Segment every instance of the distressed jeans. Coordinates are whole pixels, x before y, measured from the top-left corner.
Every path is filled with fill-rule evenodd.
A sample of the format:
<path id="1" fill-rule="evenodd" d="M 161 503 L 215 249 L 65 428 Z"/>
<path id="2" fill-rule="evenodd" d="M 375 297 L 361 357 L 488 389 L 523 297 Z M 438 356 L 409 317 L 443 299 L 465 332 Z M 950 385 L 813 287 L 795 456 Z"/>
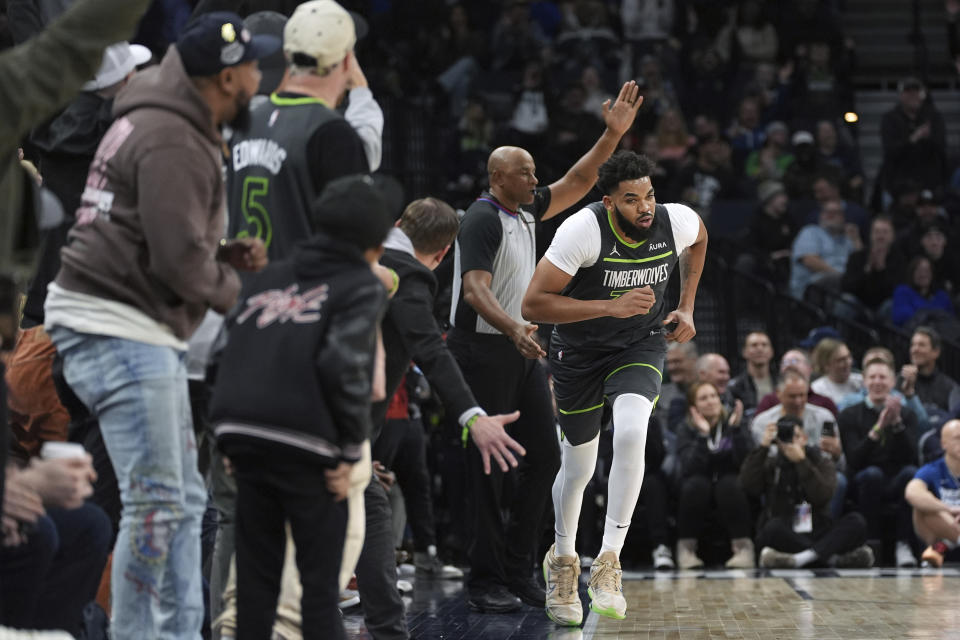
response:
<path id="1" fill-rule="evenodd" d="M 201 572 L 200 528 L 207 496 L 197 465 L 197 450 L 192 425 L 185 360 L 186 354 L 169 348 L 113 337 L 79 333 L 56 327 L 50 335 L 62 358 L 65 380 L 99 422 L 105 444 L 116 473 L 123 507 L 119 534 L 115 545 L 112 569 L 112 639 L 117 640 L 149 638 L 199 640 L 204 611 Z"/>

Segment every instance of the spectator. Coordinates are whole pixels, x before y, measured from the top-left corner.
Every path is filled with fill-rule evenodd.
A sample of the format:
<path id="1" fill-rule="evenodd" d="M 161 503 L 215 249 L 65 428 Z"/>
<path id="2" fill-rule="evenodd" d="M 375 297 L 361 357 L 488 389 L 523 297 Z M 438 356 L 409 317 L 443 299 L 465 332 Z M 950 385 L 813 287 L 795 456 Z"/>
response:
<path id="1" fill-rule="evenodd" d="M 852 371 L 853 358 L 847 345 L 841 341 L 830 338 L 825 338 L 818 343 L 813 352 L 812 357 L 816 371 L 821 374 L 811 385 L 812 391 L 829 398 L 838 406 L 846 395 L 856 392 L 863 388 L 863 378 L 861 373 Z"/>
<path id="2" fill-rule="evenodd" d="M 792 249 L 792 266 L 790 282 L 790 292 L 795 298 L 802 299 L 807 286 L 814 283 L 829 289 L 839 289 L 841 278 L 850 254 L 862 247 L 857 226 L 845 224 L 843 205 L 842 201 L 830 201 L 821 206 L 818 224 L 809 224 L 802 229 L 795 240 Z"/>
<path id="3" fill-rule="evenodd" d="M 743 259 L 738 258 L 737 267 L 749 273 L 755 273 L 767 278 L 779 286 L 785 283 L 789 280 L 791 248 L 798 230 L 793 218 L 788 213 L 790 202 L 782 183 L 769 181 L 760 184 L 757 190 L 759 205 L 751 221 L 747 237 L 747 245 L 753 254 L 743 254 Z"/>
<path id="4" fill-rule="evenodd" d="M 550 147 L 550 155 L 554 158 L 553 162 L 561 166 L 570 166 L 592 146 L 593 142 L 602 132 L 602 123 L 595 116 L 584 111 L 584 91 L 582 86 L 574 84 L 566 88 L 561 102 L 552 119 Z"/>
<path id="5" fill-rule="evenodd" d="M 775 181 L 781 180 L 788 166 L 793 162 L 794 158 L 788 149 L 788 140 L 789 130 L 783 122 L 775 121 L 766 126 L 765 133 L 765 139 L 761 148 L 753 150 L 747 155 L 744 170 L 746 176 L 758 183 L 770 180 Z"/>
<path id="6" fill-rule="evenodd" d="M 661 162 L 669 163 L 675 168 L 685 160 L 688 151 L 696 140 L 688 132 L 682 115 L 677 109 L 673 108 L 668 110 L 660 117 L 656 129 L 657 148 Z"/>
<path id="7" fill-rule="evenodd" d="M 755 415 L 750 427 L 753 442 L 760 442 L 764 440 L 767 427 L 786 415 L 801 421 L 808 442 L 813 442 L 824 452 L 830 456 L 838 470 L 831 513 L 838 517 L 842 510 L 847 486 L 846 477 L 841 473 L 847 468 L 841 443 L 835 430 L 832 435 L 827 429 L 835 426 L 835 416 L 827 410 L 809 402 L 809 382 L 803 373 L 794 367 L 781 372 L 776 392 L 781 403 Z"/>
<path id="8" fill-rule="evenodd" d="M 858 204 L 843 198 L 840 187 L 841 183 L 839 177 L 828 171 L 815 177 L 812 185 L 815 204 L 821 207 L 832 201 L 841 201 L 844 209 L 844 216 L 846 223 L 856 225 L 862 235 L 866 235 L 869 229 L 870 214 Z M 817 209 L 815 206 L 806 222 L 815 224 Z"/>
<path id="9" fill-rule="evenodd" d="M 583 87 L 586 93 L 582 108 L 582 110 L 598 121 L 602 121 L 599 115 L 602 111 L 602 106 L 605 101 L 613 98 L 605 88 L 602 83 L 600 75 L 596 67 L 589 65 L 584 68 L 581 74 L 580 83 Z"/>
<path id="10" fill-rule="evenodd" d="M 745 460 L 740 472 L 740 482 L 746 492 L 756 497 L 762 497 L 764 506 L 757 527 L 756 545 L 761 548 L 760 566 L 772 568 L 793 568 L 816 564 L 843 567 L 870 567 L 873 563 L 873 551 L 864 544 L 866 537 L 866 523 L 859 513 L 851 512 L 834 521 L 831 517 L 829 507 L 835 488 L 836 471 L 831 456 L 808 444 L 808 437 L 800 419 L 788 415 L 766 426 L 762 439 Z M 794 429 L 790 440 L 779 440 L 778 431 L 781 426 Z M 771 456 L 771 447 L 776 444 L 776 454 Z"/>
<path id="11" fill-rule="evenodd" d="M 110 548 L 112 533 L 109 519 L 98 506 L 83 501 L 93 492 L 90 482 L 96 478 L 89 453 L 82 457 L 41 460 L 36 458 L 25 468 L 7 467 L 3 499 L 2 543 L 0 550 L 0 624 L 19 628 L 64 630 L 74 634 L 81 634 L 84 608 L 94 599 Z"/>
<path id="12" fill-rule="evenodd" d="M 410 202 L 387 238 L 382 263 L 396 272 L 399 278 L 399 287 L 389 303 L 382 325 L 384 346 L 386 353 L 386 390 L 391 397 L 398 389 L 411 360 L 422 370 L 422 374 L 440 396 L 448 415 L 455 416 L 459 425 L 468 430 L 483 459 L 484 470 L 488 473 L 491 464 L 499 459 L 510 460 L 513 455 L 509 449 L 523 456 L 523 448 L 504 433 L 504 425 L 510 416 L 488 416 L 477 404 L 443 338 L 432 313 L 437 286 L 433 272 L 443 259 L 455 238 L 458 228 L 457 214 L 445 203 L 431 197 Z M 417 574 L 428 577 L 462 577 L 463 573 L 453 567 L 444 567 L 437 556 L 429 478 L 425 464 L 410 469 L 411 475 L 423 492 L 417 492 L 413 482 L 404 486 L 402 473 L 397 469 L 406 504 L 419 505 L 408 510 L 415 541 L 414 556 Z M 383 430 L 384 436 L 377 444 L 378 458 L 392 468 L 403 435 Z M 421 421 L 410 419 L 403 428 L 416 440 L 418 451 L 412 455 L 426 463 Z M 373 406 L 374 425 L 379 425 L 385 418 L 388 403 L 384 401 Z M 505 461 L 500 465 L 501 471 L 509 471 Z M 407 460 L 401 466 L 412 467 Z"/>
<path id="13" fill-rule="evenodd" d="M 821 34 L 804 45 L 806 55 L 798 56 L 796 72 L 794 76 L 794 95 L 796 113 L 808 126 L 821 119 L 833 120 L 839 118 L 844 111 L 853 106 L 854 99 L 852 87 L 849 77 L 846 51 L 835 46 Z"/>
<path id="14" fill-rule="evenodd" d="M 838 183 L 842 180 L 842 171 L 836 167 L 820 158 L 814 145 L 814 137 L 809 131 L 801 130 L 794 133 L 791 140 L 793 148 L 794 160 L 785 170 L 783 180 L 787 192 L 792 200 L 814 200 L 813 182 L 822 175 L 832 175 Z"/>
<path id="15" fill-rule="evenodd" d="M 915 534 L 928 546 L 922 554 L 923 566 L 941 567 L 946 558 L 956 559 L 956 551 L 960 543 L 960 524 L 957 519 L 960 514 L 960 437 L 960 421 L 952 420 L 943 425 L 940 438 L 944 456 L 920 468 L 905 488 L 905 498 L 913 510 L 913 521 Z"/>
<path id="16" fill-rule="evenodd" d="M 718 42 L 721 46 L 724 57 L 736 61 L 741 71 L 749 71 L 752 66 L 761 63 L 774 63 L 778 52 L 779 40 L 775 27 L 768 21 L 762 0 L 745 0 L 739 4 L 735 23 L 729 25 Z"/>
<path id="17" fill-rule="evenodd" d="M 841 287 L 844 292 L 851 294 L 871 312 L 882 317 L 885 305 L 889 305 L 896 285 L 901 281 L 906 267 L 906 261 L 895 240 L 895 230 L 891 217 L 884 215 L 875 217 L 871 224 L 868 246 L 850 253 L 841 282 Z"/>
<path id="18" fill-rule="evenodd" d="M 549 43 L 539 24 L 530 18 L 529 3 L 522 0 L 511 0 L 504 8 L 500 18 L 493 29 L 491 50 L 494 54 L 492 66 L 495 71 L 519 71 L 531 60 L 539 59 L 541 52 Z"/>
<path id="19" fill-rule="evenodd" d="M 809 386 L 812 373 L 812 367 L 807 354 L 798 349 L 790 349 L 781 358 L 779 370 L 781 377 L 788 368 L 795 368 L 806 380 Z M 839 413 L 834 402 L 828 398 L 811 391 L 808 395 L 808 403 L 827 409 L 836 417 Z M 757 406 L 756 412 L 761 413 L 780 403 L 778 395 L 775 391 L 761 398 Z"/>
<path id="20" fill-rule="evenodd" d="M 750 538 L 750 511 L 747 498 L 737 479 L 740 467 L 749 450 L 750 444 L 749 435 L 742 426 L 742 406 L 739 402 L 734 413 L 728 414 L 721 403 L 718 391 L 710 382 L 697 382 L 691 385 L 687 396 L 689 407 L 688 418 L 678 433 L 677 446 L 681 475 L 678 521 L 677 566 L 683 570 L 703 567 L 703 560 L 696 555 L 698 540 L 706 530 L 708 514 L 715 513 L 731 542 L 732 555 L 726 563 L 727 568 L 753 568 L 755 563 L 753 542 Z"/>
<path id="21" fill-rule="evenodd" d="M 741 354 L 746 364 L 746 369 L 740 374 L 731 380 L 728 388 L 733 397 L 739 400 L 743 403 L 745 411 L 750 412 L 755 409 L 760 398 L 774 391 L 776 384 L 776 377 L 771 368 L 774 352 L 769 336 L 764 331 L 754 331 L 747 334 L 744 343 Z"/>
<path id="22" fill-rule="evenodd" d="M 946 133 L 943 117 L 929 98 L 922 82 L 915 78 L 906 78 L 899 83 L 899 103 L 883 116 L 881 124 L 881 139 L 883 147 L 883 163 L 877 185 L 883 184 L 894 178 L 916 180 L 922 188 L 935 189 L 941 186 L 946 178 Z"/>
<path id="23" fill-rule="evenodd" d="M 731 163 L 730 146 L 725 140 L 719 138 L 714 140 L 700 140 L 696 148 L 696 156 L 695 161 L 681 168 L 673 185 L 672 192 L 678 194 L 681 201 L 695 209 L 704 219 L 708 218 L 711 205 L 715 199 L 735 198 L 740 191 Z"/>
<path id="24" fill-rule="evenodd" d="M 910 364 L 905 364 L 901 369 L 896 388 L 890 393 L 916 415 L 921 432 L 928 423 L 928 415 L 915 390 L 915 384 L 918 373 L 917 366 Z M 866 364 L 875 359 L 880 359 L 888 363 L 892 368 L 896 369 L 893 353 L 885 347 L 877 346 L 868 349 L 863 353 L 861 370 L 865 370 Z M 859 391 L 846 395 L 837 406 L 841 411 L 864 400 L 867 396 L 867 391 L 864 386 Z"/>
<path id="25" fill-rule="evenodd" d="M 237 638 L 265 638 L 272 632 L 280 590 L 286 540 L 284 523 L 289 520 L 302 586 L 302 629 L 304 638 L 345 638 L 338 608 L 339 566 L 347 528 L 347 496 L 352 465 L 359 462 L 371 429 L 370 408 L 374 354 L 379 321 L 385 306 L 386 292 L 370 268 L 379 257 L 392 220 L 384 200 L 369 178 L 357 176 L 332 180 L 314 207 L 317 232 L 289 258 L 275 263 L 260 276 L 247 282 L 241 303 L 230 323 L 229 340 L 220 360 L 211 406 L 211 415 L 219 445 L 232 462 L 236 479 Z M 256 393 L 267 381 L 285 394 Z M 291 396 L 305 404 L 290 403 Z"/>
<path id="26" fill-rule="evenodd" d="M 730 380 L 730 368 L 726 359 L 718 353 L 708 353 L 700 356 L 697 361 L 696 366 L 697 382 L 709 382 L 716 388 L 725 409 L 729 412 L 733 409 L 734 399 L 728 388 Z"/>
<path id="27" fill-rule="evenodd" d="M 206 506 L 206 491 L 198 471 L 183 350 L 208 308 L 224 313 L 232 307 L 240 287 L 235 268 L 257 270 L 266 263 L 266 251 L 260 240 L 245 239 L 219 243 L 224 228 L 219 125 L 241 120 L 260 81 L 256 60 L 278 49 L 279 40 L 265 36 L 247 39 L 238 15 L 210 13 L 192 23 L 158 66 L 135 77 L 114 104 L 117 120 L 108 132 L 91 167 L 88 186 L 56 280 L 51 284 L 45 308 L 46 326 L 63 360 L 64 378 L 98 421 L 118 477 L 124 511 L 113 563 L 113 628 L 115 635 L 160 637 L 174 620 L 183 633 L 199 634 L 203 616 L 199 545 L 200 521 Z M 230 66 L 207 52 L 227 46 L 236 53 Z M 149 557 L 137 551 L 142 547 L 151 550 Z"/>
<path id="28" fill-rule="evenodd" d="M 933 222 L 923 230 L 920 240 L 920 249 L 919 253 L 929 259 L 933 268 L 933 281 L 940 286 L 950 294 L 955 296 L 960 290 L 960 257 L 954 249 L 956 244 L 948 240 L 947 232 L 942 222 Z"/>
<path id="29" fill-rule="evenodd" d="M 915 473 L 917 421 L 914 414 L 891 395 L 895 379 L 893 368 L 884 360 L 873 360 L 867 364 L 864 373 L 867 396 L 863 401 L 844 410 L 839 416 L 839 430 L 859 510 L 867 520 L 867 537 L 875 547 L 881 537 L 881 513 L 884 506 L 891 506 L 896 508 L 896 564 L 900 567 L 917 565 L 910 545 L 911 533 L 910 510 L 904 498 L 904 489 Z"/>
<path id="30" fill-rule="evenodd" d="M 760 118 L 760 105 L 758 99 L 753 96 L 745 96 L 739 104 L 736 118 L 725 133 L 730 141 L 733 155 L 733 165 L 738 171 L 742 169 L 747 158 L 752 152 L 761 150 L 766 137 L 765 130 Z"/>
<path id="31" fill-rule="evenodd" d="M 513 111 L 509 124 L 509 132 L 511 139 L 516 140 L 520 145 L 530 149 L 539 155 L 548 141 L 548 129 L 550 122 L 551 101 L 547 96 L 547 91 L 543 76 L 543 67 L 539 61 L 531 61 L 526 65 L 522 75 L 522 82 L 516 92 Z"/>
<path id="32" fill-rule="evenodd" d="M 912 259 L 906 269 L 906 282 L 897 286 L 894 290 L 891 312 L 891 319 L 896 326 L 903 326 L 919 322 L 923 324 L 932 324 L 936 321 L 956 322 L 954 308 L 949 294 L 934 281 L 934 272 L 930 259 L 922 255 Z"/>
<path id="33" fill-rule="evenodd" d="M 669 343 L 665 358 L 665 367 L 670 381 L 661 386 L 660 396 L 657 405 L 668 411 L 668 415 L 672 416 L 675 411 L 682 414 L 686 407 L 686 395 L 689 384 L 696 380 L 696 368 L 698 357 L 696 344 L 692 340 L 684 343 Z M 679 407 L 674 411 L 673 406 L 679 402 Z"/>
<path id="34" fill-rule="evenodd" d="M 856 201 L 862 201 L 862 192 L 864 184 L 864 177 L 861 163 L 855 147 L 840 143 L 836 127 L 832 120 L 820 120 L 816 126 L 816 147 L 819 159 L 827 164 L 840 168 L 843 172 L 843 189 L 845 196 Z"/>
<path id="35" fill-rule="evenodd" d="M 909 354 L 910 363 L 917 368 L 917 376 L 915 384 L 916 393 L 919 399 L 930 412 L 953 412 L 960 403 L 960 387 L 957 382 L 937 368 L 937 361 L 941 352 L 941 337 L 937 330 L 927 325 L 915 328 L 911 338 Z"/>

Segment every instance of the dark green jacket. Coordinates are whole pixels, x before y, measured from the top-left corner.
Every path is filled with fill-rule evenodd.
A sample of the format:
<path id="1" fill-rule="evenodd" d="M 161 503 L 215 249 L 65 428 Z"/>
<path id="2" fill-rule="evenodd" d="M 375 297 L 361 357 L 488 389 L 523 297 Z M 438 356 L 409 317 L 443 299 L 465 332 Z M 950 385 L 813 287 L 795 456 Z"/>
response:
<path id="1" fill-rule="evenodd" d="M 35 38 L 0 55 L 0 144 L 0 273 L 18 272 L 25 279 L 30 268 L 31 252 L 17 251 L 25 244 L 24 237 L 29 225 L 26 221 L 25 206 L 31 204 L 25 174 L 18 165 L 17 150 L 21 140 L 31 129 L 47 120 L 70 101 L 79 91 L 82 84 L 94 76 L 101 62 L 103 50 L 111 44 L 130 38 L 151 0 L 78 0 L 66 13 Z"/>

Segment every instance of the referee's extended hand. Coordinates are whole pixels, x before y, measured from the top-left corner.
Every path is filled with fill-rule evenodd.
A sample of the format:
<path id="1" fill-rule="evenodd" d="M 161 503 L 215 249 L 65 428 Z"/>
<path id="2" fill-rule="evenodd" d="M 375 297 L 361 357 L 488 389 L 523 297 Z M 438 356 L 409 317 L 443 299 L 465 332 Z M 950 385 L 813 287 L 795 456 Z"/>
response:
<path id="1" fill-rule="evenodd" d="M 470 434 L 482 457 L 485 474 L 489 475 L 491 471 L 490 458 L 494 458 L 503 472 L 508 472 L 509 468 L 518 466 L 518 462 L 511 450 L 522 457 L 526 454 L 525 449 L 505 432 L 504 426 L 515 421 L 520 415 L 519 410 L 512 413 L 478 417 L 470 428 Z"/>
<path id="2" fill-rule="evenodd" d="M 538 329 L 538 325 L 532 324 L 517 324 L 509 336 L 520 353 L 526 358 L 531 359 L 538 359 L 547 355 L 535 337 Z"/>

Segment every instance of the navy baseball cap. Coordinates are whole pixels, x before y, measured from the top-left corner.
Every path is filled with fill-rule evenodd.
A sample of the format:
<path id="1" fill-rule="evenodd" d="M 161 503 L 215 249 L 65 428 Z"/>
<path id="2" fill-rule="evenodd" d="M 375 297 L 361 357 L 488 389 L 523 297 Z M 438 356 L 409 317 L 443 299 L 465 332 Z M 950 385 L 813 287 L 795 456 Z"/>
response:
<path id="1" fill-rule="evenodd" d="M 211 76 L 219 73 L 222 69 L 249 61 L 262 59 L 278 51 L 282 45 L 280 38 L 268 35 L 251 35 L 239 15 L 232 12 L 213 12 L 200 15 L 187 25 L 176 44 L 186 72 L 191 77 Z"/>

